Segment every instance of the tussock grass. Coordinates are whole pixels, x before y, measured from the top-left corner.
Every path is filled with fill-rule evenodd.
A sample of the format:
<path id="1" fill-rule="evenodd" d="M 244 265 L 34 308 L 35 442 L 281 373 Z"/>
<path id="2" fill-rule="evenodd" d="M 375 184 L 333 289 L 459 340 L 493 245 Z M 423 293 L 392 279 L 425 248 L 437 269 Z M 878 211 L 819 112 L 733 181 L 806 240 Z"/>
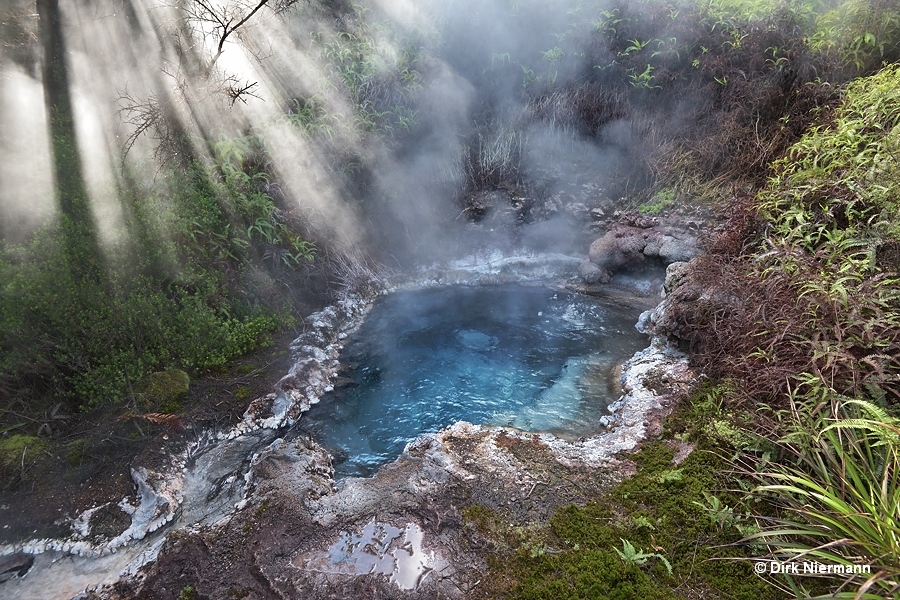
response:
<path id="1" fill-rule="evenodd" d="M 817 561 L 825 565 L 870 566 L 869 573 L 829 574 L 818 575 L 831 581 L 838 593 L 828 598 L 880 598 L 900 592 L 900 448 L 900 421 L 872 403 L 860 400 L 844 399 L 834 406 L 792 404 L 789 415 L 791 422 L 788 434 L 777 443 L 784 456 L 780 463 L 762 463 L 747 473 L 761 483 L 753 492 L 771 500 L 779 509 L 779 517 L 762 520 L 766 528 L 746 540 L 767 545 L 770 559 L 786 563 Z M 788 591 L 803 598 L 811 596 L 801 577 L 786 576 Z"/>

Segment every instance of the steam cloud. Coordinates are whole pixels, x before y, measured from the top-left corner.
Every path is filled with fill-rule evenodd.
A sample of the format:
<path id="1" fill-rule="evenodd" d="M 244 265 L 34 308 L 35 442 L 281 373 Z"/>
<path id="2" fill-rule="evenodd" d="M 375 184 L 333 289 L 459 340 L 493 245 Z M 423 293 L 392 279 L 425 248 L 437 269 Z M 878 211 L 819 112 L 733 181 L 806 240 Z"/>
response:
<path id="1" fill-rule="evenodd" d="M 213 90 L 204 70 L 214 53 L 214 38 L 205 24 L 192 23 L 168 3 L 109 0 L 62 5 L 82 165 L 102 240 L 117 240 L 126 211 L 119 205 L 122 147 L 133 130 L 119 113 L 123 91 L 138 99 L 156 98 L 175 114 L 199 156 L 209 156 L 211 144 L 222 136 L 260 135 L 267 147 L 284 201 L 306 218 L 319 237 L 350 253 L 375 248 L 382 259 L 406 263 L 457 255 L 476 245 L 516 244 L 540 248 L 571 248 L 578 231 L 564 205 L 580 195 L 606 195 L 605 176 L 626 167 L 632 125 L 624 119 L 589 137 L 532 116 L 523 90 L 534 77 L 562 89 L 590 72 L 598 50 L 585 47 L 590 21 L 575 0 L 548 2 L 489 0 L 454 0 L 450 2 L 412 2 L 408 0 L 375 0 L 373 9 L 356 13 L 365 20 L 383 55 L 399 57 L 404 50 L 391 31 L 399 29 L 418 42 L 426 64 L 416 102 L 419 125 L 397 145 L 386 147 L 358 137 L 346 123 L 335 123 L 342 147 L 325 151 L 284 119 L 291 101 L 316 97 L 326 113 L 347 121 L 357 108 L 335 83 L 336 75 L 322 54 L 323 45 L 335 39 L 338 23 L 327 9 L 331 4 L 300 3 L 281 16 L 262 10 L 225 47 L 214 68 L 222 74 L 213 84 L 255 82 L 252 92 L 231 103 Z M 39 70 L 8 55 L 0 65 L 0 125 L 5 133 L 0 143 L 0 203 L 4 217 L 4 235 L 35 225 L 51 215 L 51 171 Z M 525 201 L 506 188 L 484 197 L 488 216 L 482 225 L 472 226 L 461 197 L 492 191 L 467 182 L 467 165 L 479 143 L 483 153 L 509 151 L 529 193 L 540 195 L 541 218 L 516 220 L 515 207 Z M 129 154 L 129 171 L 151 190 L 166 185 L 153 163 L 153 135 L 144 135 Z M 349 189 L 335 174 L 334 155 L 343 153 L 363 157 L 373 168 L 365 186 Z"/>

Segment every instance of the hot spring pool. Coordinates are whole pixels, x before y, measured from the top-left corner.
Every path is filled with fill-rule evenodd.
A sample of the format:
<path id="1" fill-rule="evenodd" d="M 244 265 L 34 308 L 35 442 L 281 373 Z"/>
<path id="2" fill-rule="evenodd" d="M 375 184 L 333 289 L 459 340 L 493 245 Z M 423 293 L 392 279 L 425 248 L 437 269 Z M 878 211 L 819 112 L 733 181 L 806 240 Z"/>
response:
<path id="1" fill-rule="evenodd" d="M 397 458 L 407 443 L 423 432 L 434 432 L 459 420 L 480 424 L 512 426 L 527 431 L 551 432 L 566 437 L 577 437 L 597 432 L 608 404 L 616 399 L 610 393 L 609 374 L 616 362 L 646 346 L 647 340 L 633 328 L 640 310 L 618 307 L 605 300 L 539 286 L 505 285 L 471 287 L 459 286 L 394 293 L 379 300 L 345 346 L 340 358 L 344 379 L 302 418 L 299 424 L 334 453 L 336 477 L 367 476 L 382 465 Z"/>

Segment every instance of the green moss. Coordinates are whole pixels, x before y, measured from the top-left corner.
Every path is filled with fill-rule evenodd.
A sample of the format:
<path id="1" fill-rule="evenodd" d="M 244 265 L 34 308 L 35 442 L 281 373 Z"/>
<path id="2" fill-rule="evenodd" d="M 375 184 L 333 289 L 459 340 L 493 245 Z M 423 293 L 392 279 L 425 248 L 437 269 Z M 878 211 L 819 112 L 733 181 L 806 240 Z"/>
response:
<path id="1" fill-rule="evenodd" d="M 650 202 L 643 204 L 638 207 L 638 212 L 642 214 L 653 215 L 657 215 L 661 213 L 666 209 L 674 205 L 676 200 L 676 191 L 672 188 L 666 188 L 655 194 Z"/>
<path id="2" fill-rule="evenodd" d="M 241 386 L 234 391 L 234 396 L 237 400 L 244 401 L 250 398 L 252 394 L 252 388 L 248 386 Z"/>
<path id="3" fill-rule="evenodd" d="M 701 594 L 725 598 L 762 600 L 781 596 L 777 590 L 752 573 L 751 563 L 726 559 L 748 557 L 750 548 L 733 544 L 743 537 L 741 527 L 750 522 L 741 511 L 729 507 L 740 506 L 741 498 L 727 490 L 736 487 L 726 474 L 728 465 L 711 452 L 696 450 L 676 467 L 672 462 L 674 453 L 668 445 L 660 442 L 647 445 L 632 457 L 638 468 L 637 474 L 623 481 L 601 497 L 583 506 L 572 505 L 559 509 L 551 518 L 545 540 L 547 552 L 536 553 L 526 545 L 515 546 L 509 556 L 495 559 L 494 572 L 503 580 L 511 582 L 507 591 L 511 598 L 679 598 L 681 590 L 699 590 Z M 463 513 L 483 534 L 494 540 L 503 529 L 502 519 L 483 507 L 472 506 Z M 615 550 L 623 548 L 623 538 L 644 552 L 648 559 L 642 564 L 629 563 Z M 720 511 L 727 511 L 730 518 L 718 521 L 710 511 L 710 494 L 715 494 Z M 672 575 L 668 571 L 666 560 L 672 565 Z"/>
<path id="4" fill-rule="evenodd" d="M 669 590 L 660 586 L 648 572 L 632 564 L 626 564 L 611 548 L 602 550 L 582 550 L 556 555 L 548 555 L 536 558 L 523 554 L 518 555 L 513 562 L 519 571 L 520 583 L 509 597 L 523 600 L 578 599 L 590 599 L 594 600 L 613 599 L 655 598 L 662 599 L 678 597 Z"/>
<path id="5" fill-rule="evenodd" d="M 27 466 L 32 461 L 43 451 L 47 448 L 48 442 L 43 438 L 21 434 L 0 437 L 0 465 L 7 468 L 15 467 L 23 463 Z"/>
<path id="6" fill-rule="evenodd" d="M 728 397 L 733 393 L 731 384 L 727 382 L 721 383 L 713 383 L 706 379 L 703 384 L 696 389 L 690 397 L 682 401 L 674 412 L 666 421 L 664 430 L 666 435 L 675 437 L 685 441 L 696 441 L 705 435 L 708 431 L 708 425 L 713 419 L 720 418 L 723 413 L 723 407 Z"/>
<path id="7" fill-rule="evenodd" d="M 72 467 L 77 467 L 83 462 L 85 454 L 86 438 L 77 438 L 70 442 L 66 447 L 66 456 L 65 456 L 67 464 Z"/>

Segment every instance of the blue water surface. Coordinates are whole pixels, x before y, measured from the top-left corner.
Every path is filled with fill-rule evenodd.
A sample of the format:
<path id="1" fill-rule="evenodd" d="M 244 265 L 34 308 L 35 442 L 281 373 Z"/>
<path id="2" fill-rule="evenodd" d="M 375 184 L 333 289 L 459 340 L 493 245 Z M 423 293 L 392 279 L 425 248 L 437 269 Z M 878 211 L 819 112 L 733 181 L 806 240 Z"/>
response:
<path id="1" fill-rule="evenodd" d="M 397 458 L 408 442 L 424 432 L 435 432 L 461 419 L 478 424 L 502 425 L 575 437 L 598 431 L 598 420 L 612 400 L 607 380 L 614 363 L 646 346 L 646 338 L 634 330 L 638 310 L 617 307 L 602 299 L 540 286 L 505 285 L 472 287 L 456 286 L 396 293 L 380 299 L 357 331 L 348 339 L 340 358 L 343 368 L 343 382 L 301 418 L 301 427 L 312 432 L 335 456 L 336 477 L 369 475 L 380 466 Z"/>

